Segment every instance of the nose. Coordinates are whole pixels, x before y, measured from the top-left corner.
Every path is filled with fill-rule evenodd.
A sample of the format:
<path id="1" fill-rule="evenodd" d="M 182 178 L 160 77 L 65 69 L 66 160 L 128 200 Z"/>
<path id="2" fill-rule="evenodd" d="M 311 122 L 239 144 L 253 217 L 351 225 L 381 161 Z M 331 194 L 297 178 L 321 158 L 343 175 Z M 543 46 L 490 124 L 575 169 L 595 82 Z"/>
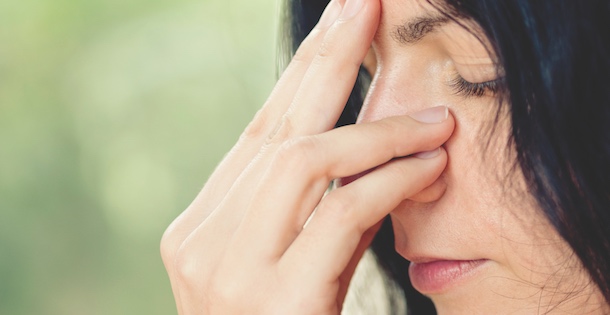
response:
<path id="1" fill-rule="evenodd" d="M 362 123 L 375 121 L 392 116 L 407 115 L 428 108 L 442 105 L 446 106 L 449 104 L 443 104 L 442 98 L 435 97 L 434 87 L 429 85 L 430 80 L 420 80 L 413 76 L 409 76 L 408 72 L 399 70 L 401 68 L 394 68 L 393 71 L 384 72 L 382 69 L 379 69 L 372 82 L 360 113 L 358 117 L 357 123 Z M 408 200 L 420 203 L 429 203 L 439 200 L 444 194 L 447 188 L 446 173 L 450 165 L 451 155 L 448 153 L 448 163 L 444 172 L 434 183 L 418 193 L 408 198 Z M 410 138 L 405 135 L 406 142 Z"/>

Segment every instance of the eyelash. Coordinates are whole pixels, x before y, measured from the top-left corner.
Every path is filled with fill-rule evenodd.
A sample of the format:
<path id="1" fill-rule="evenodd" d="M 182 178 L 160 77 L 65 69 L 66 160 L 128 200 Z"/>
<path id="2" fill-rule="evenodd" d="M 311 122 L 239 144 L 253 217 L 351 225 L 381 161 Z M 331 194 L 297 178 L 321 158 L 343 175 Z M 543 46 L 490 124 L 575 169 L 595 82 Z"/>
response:
<path id="1" fill-rule="evenodd" d="M 472 83 L 465 80 L 461 76 L 457 75 L 457 77 L 451 81 L 450 85 L 454 89 L 456 94 L 468 97 L 472 96 L 476 97 L 480 97 L 486 95 L 486 94 L 495 95 L 498 93 L 501 87 L 502 79 L 498 79 L 479 83 Z"/>

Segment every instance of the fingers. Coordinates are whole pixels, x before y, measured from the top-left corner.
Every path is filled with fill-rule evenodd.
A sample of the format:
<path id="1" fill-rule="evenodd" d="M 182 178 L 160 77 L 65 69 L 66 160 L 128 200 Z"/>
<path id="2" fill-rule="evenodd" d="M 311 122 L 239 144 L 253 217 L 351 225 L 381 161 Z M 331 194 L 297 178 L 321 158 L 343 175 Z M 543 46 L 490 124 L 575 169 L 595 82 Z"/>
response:
<path id="1" fill-rule="evenodd" d="M 342 274 L 358 245 L 361 235 L 368 229 L 377 223 L 404 200 L 420 191 L 434 182 L 442 172 L 447 162 L 446 152 L 440 148 L 437 156 L 424 159 L 409 157 L 392 161 L 386 164 L 348 185 L 335 190 L 323 199 L 315 214 L 307 226 L 299 235 L 280 260 L 280 268 L 292 268 L 292 273 L 300 275 L 318 274 L 331 280 Z"/>
<path id="2" fill-rule="evenodd" d="M 355 82 L 361 64 L 369 49 L 379 22 L 380 12 L 380 1 L 362 1 L 347 1 L 338 21 L 329 29 L 319 49 L 306 73 L 289 110 L 270 139 L 276 143 L 295 136 L 314 134 L 329 130 L 334 126 L 347 101 Z"/>
<path id="3" fill-rule="evenodd" d="M 277 126 L 281 118 L 285 115 L 302 83 L 304 77 L 319 49 L 322 44 L 329 29 L 341 13 L 342 8 L 338 0 L 334 0 L 329 3 L 322 16 L 319 22 L 309 35 L 303 41 L 293 57 L 290 63 L 276 84 L 265 104 L 245 130 L 242 137 L 249 141 L 255 140 L 261 144 Z"/>
<path id="4" fill-rule="evenodd" d="M 224 212 L 214 216 L 213 220 L 224 223 L 223 231 L 230 231 L 239 223 L 250 196 L 270 162 L 270 158 L 279 145 L 272 144 L 264 146 L 266 139 L 272 138 L 279 143 L 289 140 L 292 136 L 287 134 L 280 136 L 272 131 L 281 129 L 276 125 L 287 126 L 284 119 L 288 106 L 292 105 L 292 111 L 301 106 L 300 112 L 291 114 L 291 117 L 306 117 L 297 119 L 299 124 L 314 125 L 319 118 L 328 120 L 327 110 L 319 107 L 317 98 L 295 102 L 295 93 L 318 95 L 318 99 L 324 93 L 349 95 L 359 66 L 370 45 L 378 21 L 379 11 L 379 1 L 364 0 L 365 6 L 355 17 L 343 17 L 331 24 L 333 18 L 338 14 L 339 2 L 335 0 L 329 5 L 322 22 L 303 44 L 266 104 L 246 130 L 236 145 L 210 178 L 207 185 L 193 203 L 169 229 L 174 237 L 169 251 L 175 251 L 190 234 L 216 209 L 224 208 L 231 209 L 231 213 Z M 324 82 L 334 81 L 327 77 L 337 75 L 335 62 L 341 65 L 341 73 L 348 73 L 354 78 L 350 84 L 330 82 L 334 89 L 324 85 L 324 91 L 307 91 L 320 86 L 312 84 L 304 86 L 304 75 L 311 83 L 318 79 Z M 316 59 L 323 60 L 330 55 L 331 50 L 319 47 L 341 47 L 340 39 L 344 41 L 351 37 L 357 38 L 349 40 L 350 45 L 345 49 L 332 49 L 332 60 L 315 62 Z M 346 101 L 335 101 L 331 104 L 327 101 L 324 106 L 336 108 L 335 112 L 340 113 Z M 360 54 L 354 54 L 354 47 L 359 45 Z M 220 206 L 224 199 L 230 199 L 226 205 Z M 317 71 L 310 71 L 314 64 Z M 315 113 L 308 113 L 311 109 Z M 331 31 L 334 35 L 328 36 Z"/>
<path id="5" fill-rule="evenodd" d="M 192 203 L 168 228 L 163 236 L 161 244 L 161 253 L 164 263 L 169 274 L 179 314 L 183 313 L 180 301 L 181 300 L 179 290 L 175 283 L 176 273 L 174 269 L 177 252 L 187 238 L 217 207 L 246 167 L 258 153 L 268 134 L 272 131 L 280 117 L 284 115 L 292 100 L 301 82 L 303 77 L 318 49 L 328 28 L 340 13 L 342 8 L 338 1 L 332 1 L 324 13 L 318 26 L 305 39 L 277 84 L 274 90 L 266 103 L 246 129 L 240 139 L 214 172 L 208 181 L 211 185 L 206 185 Z"/>
<path id="6" fill-rule="evenodd" d="M 325 38 L 329 28 L 335 23 L 342 10 L 341 4 L 336 0 L 330 2 L 322 16 L 321 20 L 300 46 L 293 59 L 282 76 L 265 104 L 246 129 L 237 143 L 213 173 L 208 182 L 213 182 L 215 185 L 206 185 L 193 202 L 182 215 L 177 218 L 168 229 L 170 237 L 164 237 L 164 243 L 171 244 L 167 246 L 170 252 L 174 252 L 185 238 L 211 213 L 222 200 L 237 179 L 260 151 L 261 147 L 270 136 L 280 123 L 288 108 L 293 102 L 296 93 L 301 87 L 303 79 L 313 60 L 319 53 L 320 47 L 328 44 L 331 40 Z M 361 36 L 353 31 L 351 34 L 343 34 L 340 39 L 346 36 Z M 368 49 L 371 40 L 362 44 Z M 352 84 L 345 93 L 349 94 L 353 85 Z M 346 101 L 336 105 L 342 108 Z M 360 64 L 361 60 L 353 62 Z M 340 90 L 336 88 L 333 92 Z M 323 40 L 327 44 L 322 44 Z M 322 112 L 322 116 L 327 116 Z"/>
<path id="7" fill-rule="evenodd" d="M 254 196 L 242 227 L 244 234 L 259 235 L 263 238 L 263 244 L 268 244 L 269 256 L 281 255 L 301 230 L 306 220 L 311 214 L 332 179 L 354 175 L 371 169 L 398 157 L 402 157 L 419 152 L 432 150 L 442 145 L 452 133 L 454 122 L 446 107 L 428 109 L 433 113 L 440 114 L 438 123 L 422 123 L 408 116 L 398 116 L 371 123 L 347 126 L 318 135 L 299 138 L 281 147 L 278 151 Z"/>
<path id="8" fill-rule="evenodd" d="M 168 228 L 163 238 L 162 256 L 173 256 L 183 242 L 219 204 L 238 178 L 259 152 L 266 138 L 273 130 L 290 105 L 306 71 L 317 52 L 320 45 L 328 28 L 340 13 L 342 8 L 337 0 L 331 2 L 325 11 L 318 26 L 310 33 L 300 46 L 293 59 L 278 82 L 266 103 L 246 129 L 238 141 L 216 169 L 208 180 L 212 185 L 206 185 L 191 204 Z"/>

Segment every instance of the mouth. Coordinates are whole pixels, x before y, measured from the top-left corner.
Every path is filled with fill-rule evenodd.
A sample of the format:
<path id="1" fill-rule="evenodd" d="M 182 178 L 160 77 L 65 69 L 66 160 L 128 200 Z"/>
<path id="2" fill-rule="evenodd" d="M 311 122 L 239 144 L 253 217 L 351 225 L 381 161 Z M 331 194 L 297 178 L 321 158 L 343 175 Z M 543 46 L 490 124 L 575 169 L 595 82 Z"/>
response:
<path id="1" fill-rule="evenodd" d="M 447 260 L 439 259 L 423 258 L 412 261 L 409 267 L 409 274 L 413 287 L 423 294 L 439 294 L 447 291 L 452 288 L 473 278 L 486 266 L 489 260 L 485 259 L 469 260 Z"/>

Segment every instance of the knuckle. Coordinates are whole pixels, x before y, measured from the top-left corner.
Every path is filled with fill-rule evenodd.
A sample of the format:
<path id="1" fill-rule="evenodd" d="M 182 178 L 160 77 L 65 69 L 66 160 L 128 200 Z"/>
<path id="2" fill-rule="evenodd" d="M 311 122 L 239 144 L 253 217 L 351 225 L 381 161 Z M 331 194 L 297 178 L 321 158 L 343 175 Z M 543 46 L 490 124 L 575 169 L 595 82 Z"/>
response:
<path id="1" fill-rule="evenodd" d="M 257 305 L 251 299 L 254 291 L 257 286 L 252 286 L 248 279 L 241 279 L 235 276 L 229 277 L 223 276 L 223 272 L 218 273 L 220 274 L 213 275 L 205 288 L 207 298 L 212 304 L 225 306 L 222 309 L 230 308 L 237 312 L 235 313 L 244 313 L 245 310 L 253 311 L 257 309 Z M 231 272 L 232 276 L 235 272 Z"/>
<path id="2" fill-rule="evenodd" d="M 241 300 L 243 300 L 242 297 L 247 297 L 241 292 L 242 290 L 243 284 L 238 281 L 213 280 L 210 285 L 209 290 L 209 294 L 215 302 L 225 305 L 230 305 Z M 218 280 L 218 277 L 213 278 Z"/>
<path id="3" fill-rule="evenodd" d="M 324 33 L 317 29 L 313 29 L 309 34 L 303 41 L 297 50 L 292 58 L 291 63 L 304 63 L 306 64 L 310 62 L 314 52 L 315 52 L 316 47 L 320 45 L 318 44 L 323 37 Z"/>
<path id="4" fill-rule="evenodd" d="M 324 40 L 320 45 L 317 52 L 316 58 L 319 60 L 325 60 L 335 55 L 336 45 L 334 45 L 333 41 L 328 40 Z"/>
<path id="5" fill-rule="evenodd" d="M 328 219 L 335 222 L 339 226 L 345 227 L 352 226 L 357 226 L 358 218 L 354 206 L 357 202 L 357 197 L 355 194 L 344 191 L 339 194 L 332 194 L 332 193 L 322 200 L 318 211 Z"/>
<path id="6" fill-rule="evenodd" d="M 177 236 L 175 236 L 174 230 L 171 225 L 163 234 L 160 243 L 160 251 L 161 257 L 163 261 L 166 266 L 171 266 L 174 262 L 175 257 L 179 247 L 180 247 L 181 243 Z"/>
<path id="7" fill-rule="evenodd" d="M 193 258 L 193 256 L 188 248 L 183 246 L 178 250 L 175 260 L 175 268 L 177 276 L 182 283 L 186 284 L 190 284 L 199 283 L 196 280 L 199 276 L 201 269 L 196 259 Z"/>
<path id="8" fill-rule="evenodd" d="M 313 61 L 316 64 L 330 64 L 339 67 L 343 64 L 342 59 L 334 60 L 333 59 L 338 56 L 343 56 L 346 54 L 341 54 L 337 51 L 341 48 L 337 43 L 338 42 L 331 37 L 333 36 L 328 36 L 324 40 L 319 46 L 315 57 Z"/>
<path id="9" fill-rule="evenodd" d="M 294 66 L 302 64 L 306 64 L 310 62 L 312 54 L 309 47 L 305 47 L 301 46 L 295 53 L 291 60 L 290 65 L 290 66 Z"/>
<path id="10" fill-rule="evenodd" d="M 273 145 L 284 142 L 285 140 L 289 138 L 292 133 L 293 133 L 294 127 L 293 123 L 290 117 L 285 114 L 280 120 L 280 121 L 272 132 L 268 135 L 264 145 Z"/>
<path id="11" fill-rule="evenodd" d="M 282 143 L 276 154 L 276 162 L 284 169 L 289 169 L 293 171 L 312 171 L 312 168 L 318 163 L 315 163 L 316 157 L 320 153 L 318 141 L 313 137 L 301 137 L 288 140 Z"/>
<path id="12" fill-rule="evenodd" d="M 172 264 L 175 252 L 175 249 L 172 243 L 169 239 L 169 237 L 165 237 L 165 233 L 161 240 L 160 247 L 160 252 L 162 260 L 165 264 L 166 265 L 170 265 Z"/>
<path id="13" fill-rule="evenodd" d="M 316 55 L 312 62 L 315 65 L 320 65 L 324 64 L 328 67 L 332 67 L 338 71 L 346 71 L 350 69 L 358 69 L 362 64 L 362 58 L 359 58 L 357 54 L 355 54 L 343 45 L 339 34 L 334 34 L 328 33 L 318 48 Z"/>
<path id="14" fill-rule="evenodd" d="M 241 138 L 248 140 L 251 139 L 255 139 L 259 138 L 263 135 L 268 122 L 267 112 L 264 110 L 265 106 L 264 105 L 263 109 L 259 110 L 256 114 L 254 118 L 248 125 L 244 130 L 241 136 Z"/>
<path id="15" fill-rule="evenodd" d="M 344 43 L 343 39 L 344 35 L 342 32 L 327 32 L 324 37 L 319 46 L 318 49 L 317 55 L 323 57 L 327 57 L 337 55 L 338 50 L 344 47 Z"/>

